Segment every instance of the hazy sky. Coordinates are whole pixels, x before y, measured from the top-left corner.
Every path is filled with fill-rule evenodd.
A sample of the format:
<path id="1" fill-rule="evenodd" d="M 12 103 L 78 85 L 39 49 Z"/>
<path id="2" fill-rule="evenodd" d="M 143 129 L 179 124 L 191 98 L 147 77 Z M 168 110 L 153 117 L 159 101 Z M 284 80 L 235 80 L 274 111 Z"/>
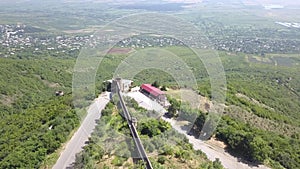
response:
<path id="1" fill-rule="evenodd" d="M 271 5 L 269 4 L 281 5 L 285 6 L 290 5 L 299 5 L 300 7 L 300 0 L 153 0 L 149 1 L 145 0 L 47 0 L 45 1 L 52 2 L 50 1 L 57 2 L 71 2 L 69 3 L 76 2 L 97 2 L 116 3 L 136 3 L 141 2 L 139 3 L 152 2 L 152 3 L 159 2 L 177 2 L 196 3 L 200 3 L 204 1 L 209 1 L 218 2 L 218 1 L 222 3 L 231 2 L 241 2 L 242 4 L 249 5 Z M 39 0 L 0 0 L 0 3 L 4 3 L 8 2 L 11 3 L 15 3 L 33 1 L 41 1 Z"/>

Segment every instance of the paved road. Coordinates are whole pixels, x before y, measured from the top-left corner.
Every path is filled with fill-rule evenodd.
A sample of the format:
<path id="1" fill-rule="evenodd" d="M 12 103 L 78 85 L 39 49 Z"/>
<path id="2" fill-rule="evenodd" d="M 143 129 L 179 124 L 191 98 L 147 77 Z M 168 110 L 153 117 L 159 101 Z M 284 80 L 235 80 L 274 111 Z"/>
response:
<path id="1" fill-rule="evenodd" d="M 60 155 L 60 156 L 56 163 L 53 167 L 53 169 L 62 169 L 69 168 L 75 161 L 75 155 L 81 151 L 82 151 L 82 146 L 83 148 L 86 144 L 85 143 L 91 135 L 96 125 L 96 120 L 101 118 L 101 112 L 109 101 L 109 93 L 103 93 L 96 99 L 95 100 L 93 104 L 89 107 L 87 116 L 86 117 L 79 128 L 72 137 L 70 141 L 67 144 L 65 148 Z"/>
<path id="2" fill-rule="evenodd" d="M 256 166 L 251 166 L 242 162 L 237 158 L 233 156 L 228 153 L 222 148 L 211 145 L 192 136 L 187 135 L 186 131 L 182 130 L 181 126 L 178 124 L 176 120 L 162 117 L 163 120 L 167 121 L 171 124 L 174 129 L 183 134 L 187 137 L 189 141 L 193 146 L 195 150 L 200 150 L 206 154 L 209 160 L 214 161 L 218 157 L 223 166 L 227 169 L 270 169 L 267 167 L 262 165 Z M 166 110 L 160 105 L 139 92 L 132 92 L 127 94 L 127 96 L 134 98 L 139 104 L 142 107 L 149 110 L 154 110 L 161 113 L 166 112 Z"/>

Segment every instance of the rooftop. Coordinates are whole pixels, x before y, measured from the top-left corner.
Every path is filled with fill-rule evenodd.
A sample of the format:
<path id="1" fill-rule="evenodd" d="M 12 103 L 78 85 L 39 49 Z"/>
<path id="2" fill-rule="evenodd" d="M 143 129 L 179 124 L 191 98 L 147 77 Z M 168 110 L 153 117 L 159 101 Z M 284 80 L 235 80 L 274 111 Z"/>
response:
<path id="1" fill-rule="evenodd" d="M 166 94 L 164 92 L 159 89 L 155 87 L 150 84 L 142 84 L 141 88 L 145 90 L 156 97 L 159 95 L 161 95 Z"/>

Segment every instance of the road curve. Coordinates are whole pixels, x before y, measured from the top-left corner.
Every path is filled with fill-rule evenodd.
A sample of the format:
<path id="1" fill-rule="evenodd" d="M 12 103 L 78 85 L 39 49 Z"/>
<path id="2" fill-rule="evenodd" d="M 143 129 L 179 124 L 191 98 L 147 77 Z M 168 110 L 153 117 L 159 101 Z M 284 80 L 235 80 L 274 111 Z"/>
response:
<path id="1" fill-rule="evenodd" d="M 111 94 L 107 92 L 100 95 L 93 103 L 88 109 L 88 111 L 87 115 L 81 124 L 79 128 L 72 137 L 70 141 L 67 143 L 65 148 L 60 155 L 60 156 L 56 163 L 53 167 L 52 169 L 60 169 L 71 168 L 72 165 L 75 161 L 75 155 L 80 152 L 85 145 L 86 142 L 91 135 L 96 125 L 97 125 L 96 120 L 100 119 L 101 115 L 101 112 L 109 101 L 109 94 Z"/>

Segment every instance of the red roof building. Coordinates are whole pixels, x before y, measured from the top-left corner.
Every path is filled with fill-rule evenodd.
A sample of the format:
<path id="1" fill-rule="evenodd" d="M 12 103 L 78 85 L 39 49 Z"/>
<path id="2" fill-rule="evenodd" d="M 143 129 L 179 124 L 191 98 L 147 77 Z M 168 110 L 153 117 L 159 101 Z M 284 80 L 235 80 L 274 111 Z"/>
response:
<path id="1" fill-rule="evenodd" d="M 150 84 L 143 84 L 140 89 L 142 93 L 143 93 L 149 97 L 155 99 L 160 102 L 163 103 L 166 101 L 166 97 L 164 92 L 159 89 L 155 87 Z"/>
<path id="2" fill-rule="evenodd" d="M 159 89 L 155 87 L 150 84 L 144 84 L 140 87 L 143 89 L 151 94 L 152 94 L 152 95 L 157 97 L 159 95 L 164 95 L 165 93 Z"/>

